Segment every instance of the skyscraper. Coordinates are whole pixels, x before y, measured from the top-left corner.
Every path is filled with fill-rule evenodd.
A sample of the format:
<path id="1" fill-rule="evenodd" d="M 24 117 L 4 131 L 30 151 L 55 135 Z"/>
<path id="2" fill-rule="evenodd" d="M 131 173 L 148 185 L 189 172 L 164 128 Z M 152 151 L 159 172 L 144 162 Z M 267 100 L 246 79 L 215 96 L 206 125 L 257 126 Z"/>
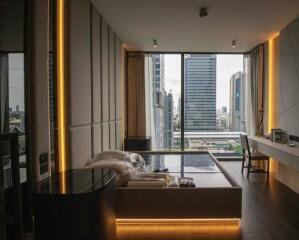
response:
<path id="1" fill-rule="evenodd" d="M 164 67 L 164 56 L 159 54 L 154 54 L 153 53 L 152 58 L 153 86 L 153 106 L 154 112 L 153 110 L 155 125 L 155 139 L 156 147 L 157 149 L 164 148 L 165 146 L 165 130 L 166 132 L 165 120 L 166 116 L 165 115 L 165 104 L 166 94 L 165 90 Z"/>
<path id="2" fill-rule="evenodd" d="M 165 118 L 166 122 L 165 124 L 166 128 L 165 135 L 165 147 L 170 148 L 174 147 L 173 146 L 173 141 L 174 123 L 174 111 L 173 96 L 171 92 L 164 98 L 166 99 L 165 110 L 166 115 Z"/>
<path id="3" fill-rule="evenodd" d="M 191 54 L 185 56 L 185 71 L 184 75 L 185 79 L 185 97 L 184 95 L 185 103 L 185 131 L 216 131 L 216 55 L 212 54 Z"/>
<path id="4" fill-rule="evenodd" d="M 245 105 L 244 101 L 245 93 L 245 89 L 244 76 L 242 72 L 238 72 L 234 74 L 233 74 L 230 79 L 230 131 L 244 131 L 245 129 Z"/>

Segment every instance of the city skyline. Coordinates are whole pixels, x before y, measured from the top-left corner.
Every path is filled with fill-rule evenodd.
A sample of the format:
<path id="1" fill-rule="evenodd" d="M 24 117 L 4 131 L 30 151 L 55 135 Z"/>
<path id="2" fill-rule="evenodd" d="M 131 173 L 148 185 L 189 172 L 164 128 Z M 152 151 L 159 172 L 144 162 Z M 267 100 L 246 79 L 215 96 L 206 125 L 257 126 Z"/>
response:
<path id="1" fill-rule="evenodd" d="M 243 73 L 243 54 L 216 54 L 216 60 L 217 64 L 216 73 L 216 109 L 222 109 L 222 107 L 227 107 L 227 109 L 230 109 L 229 98 L 229 94 L 230 80 L 231 76 L 237 72 L 242 71 Z M 175 110 L 179 109 L 178 108 L 178 100 L 181 94 L 181 54 L 163 54 L 165 61 L 165 88 L 166 92 L 170 92 L 172 90 L 173 97 Z"/>

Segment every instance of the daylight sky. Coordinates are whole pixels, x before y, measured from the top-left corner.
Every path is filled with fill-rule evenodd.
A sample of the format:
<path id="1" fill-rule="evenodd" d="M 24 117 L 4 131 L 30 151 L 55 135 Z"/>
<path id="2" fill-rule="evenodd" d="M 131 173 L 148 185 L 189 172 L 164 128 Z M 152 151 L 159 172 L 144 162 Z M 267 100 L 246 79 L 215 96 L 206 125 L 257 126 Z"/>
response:
<path id="1" fill-rule="evenodd" d="M 231 76 L 235 73 L 239 71 L 243 71 L 243 55 L 235 54 L 228 55 L 224 54 L 218 54 L 217 57 L 216 83 L 216 108 L 221 109 L 223 105 L 229 107 L 229 81 Z M 174 96 L 174 103 L 176 109 L 178 104 L 178 99 L 180 95 L 181 89 L 180 85 L 181 77 L 181 56 L 178 54 L 165 54 L 165 88 L 168 93 L 171 89 Z"/>

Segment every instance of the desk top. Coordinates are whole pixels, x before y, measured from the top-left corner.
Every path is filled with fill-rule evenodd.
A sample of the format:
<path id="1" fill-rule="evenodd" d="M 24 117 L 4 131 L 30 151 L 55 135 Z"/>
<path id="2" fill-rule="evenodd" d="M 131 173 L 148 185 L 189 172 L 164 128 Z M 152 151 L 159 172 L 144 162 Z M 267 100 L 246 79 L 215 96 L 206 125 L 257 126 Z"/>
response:
<path id="1" fill-rule="evenodd" d="M 252 141 L 258 142 L 264 144 L 268 146 L 276 149 L 287 153 L 297 157 L 299 157 L 299 147 L 297 144 L 295 147 L 291 147 L 286 144 L 277 143 L 262 137 L 252 136 L 248 136 L 248 139 Z"/>
<path id="2" fill-rule="evenodd" d="M 90 168 L 86 169 L 80 169 L 68 170 L 59 174 L 55 174 L 48 178 L 38 183 L 33 189 L 33 193 L 44 194 L 61 194 L 65 195 L 70 194 L 76 194 L 89 193 L 100 189 L 106 186 L 115 176 L 115 172 L 107 168 Z"/>

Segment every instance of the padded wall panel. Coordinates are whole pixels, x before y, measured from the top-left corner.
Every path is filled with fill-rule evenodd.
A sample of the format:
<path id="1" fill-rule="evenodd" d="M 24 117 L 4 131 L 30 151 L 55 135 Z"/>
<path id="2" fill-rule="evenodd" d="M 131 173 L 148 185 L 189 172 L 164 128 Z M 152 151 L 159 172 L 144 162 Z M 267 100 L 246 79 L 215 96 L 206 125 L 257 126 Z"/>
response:
<path id="1" fill-rule="evenodd" d="M 101 124 L 93 124 L 92 128 L 92 132 L 93 148 L 93 157 L 97 154 L 101 152 L 102 150 L 102 138 L 101 140 L 102 133 L 102 129 Z"/>
<path id="2" fill-rule="evenodd" d="M 121 119 L 120 121 L 116 121 L 115 126 L 116 124 L 116 149 L 121 150 L 123 149 L 123 140 L 124 136 L 123 131 L 123 122 Z"/>
<path id="3" fill-rule="evenodd" d="M 100 152 L 111 149 L 122 149 L 123 133 L 121 125 L 116 123 L 116 119 L 122 119 L 122 111 L 123 101 L 121 93 L 123 92 L 122 85 L 122 44 L 113 31 L 107 24 L 93 5 L 87 0 L 70 1 L 70 36 L 66 37 L 70 40 L 69 44 L 70 58 L 69 94 L 68 98 L 69 104 L 69 151 L 71 162 L 71 168 L 84 167 L 87 161 Z"/>
<path id="4" fill-rule="evenodd" d="M 72 161 L 71 164 L 71 168 L 80 168 L 85 167 L 88 160 L 92 158 L 91 149 L 91 126 L 81 126 L 83 127 L 79 127 L 71 128 L 69 130 L 69 141 L 70 157 Z"/>
<path id="5" fill-rule="evenodd" d="M 122 83 L 122 44 L 119 38 L 117 37 L 115 37 L 115 88 L 116 94 L 115 98 L 116 106 L 116 115 L 115 119 L 118 120 L 122 119 L 122 115 L 123 103 L 122 98 L 123 100 L 123 87 L 124 87 Z"/>
<path id="6" fill-rule="evenodd" d="M 108 55 L 109 49 L 108 43 L 109 39 L 108 38 L 109 32 L 108 26 L 105 20 L 101 19 L 101 55 L 102 83 L 102 121 L 105 122 L 109 120 L 109 59 Z"/>
<path id="7" fill-rule="evenodd" d="M 70 34 L 69 39 L 69 64 L 70 69 L 69 76 L 69 94 L 70 92 L 69 101 L 69 118 L 71 126 L 75 126 L 89 124 L 91 123 L 91 72 L 90 49 L 90 4 L 88 0 L 77 0 L 75 1 L 70 1 L 70 8 L 69 31 Z"/>
<path id="8" fill-rule="evenodd" d="M 92 6 L 91 16 L 92 22 L 91 21 L 91 26 L 92 32 L 91 30 L 92 42 L 91 50 L 92 68 L 92 122 L 95 123 L 100 123 L 101 121 L 101 66 L 101 48 L 100 44 L 101 38 L 101 18 L 95 7 Z"/>
<path id="9" fill-rule="evenodd" d="M 109 30 L 109 92 L 110 106 L 109 110 L 110 120 L 115 120 L 115 38 L 113 30 L 110 27 Z"/>
<path id="10" fill-rule="evenodd" d="M 110 146 L 108 145 L 110 145 L 110 141 L 109 136 L 110 138 L 109 126 L 109 122 L 104 122 L 106 123 L 102 123 L 102 151 L 105 151 L 109 150 Z"/>
<path id="11" fill-rule="evenodd" d="M 110 150 L 115 150 L 116 148 L 116 134 L 115 123 L 114 121 L 109 123 L 109 127 L 110 139 L 109 137 L 110 143 Z"/>
<path id="12" fill-rule="evenodd" d="M 88 0 L 78 0 L 76 1 L 70 1 L 70 12 L 69 27 L 70 31 L 69 42 L 69 57 L 70 66 L 69 89 L 70 96 L 69 107 L 70 105 L 69 114 L 70 126 L 82 125 L 91 123 L 91 92 L 90 49 L 90 5 Z"/>

